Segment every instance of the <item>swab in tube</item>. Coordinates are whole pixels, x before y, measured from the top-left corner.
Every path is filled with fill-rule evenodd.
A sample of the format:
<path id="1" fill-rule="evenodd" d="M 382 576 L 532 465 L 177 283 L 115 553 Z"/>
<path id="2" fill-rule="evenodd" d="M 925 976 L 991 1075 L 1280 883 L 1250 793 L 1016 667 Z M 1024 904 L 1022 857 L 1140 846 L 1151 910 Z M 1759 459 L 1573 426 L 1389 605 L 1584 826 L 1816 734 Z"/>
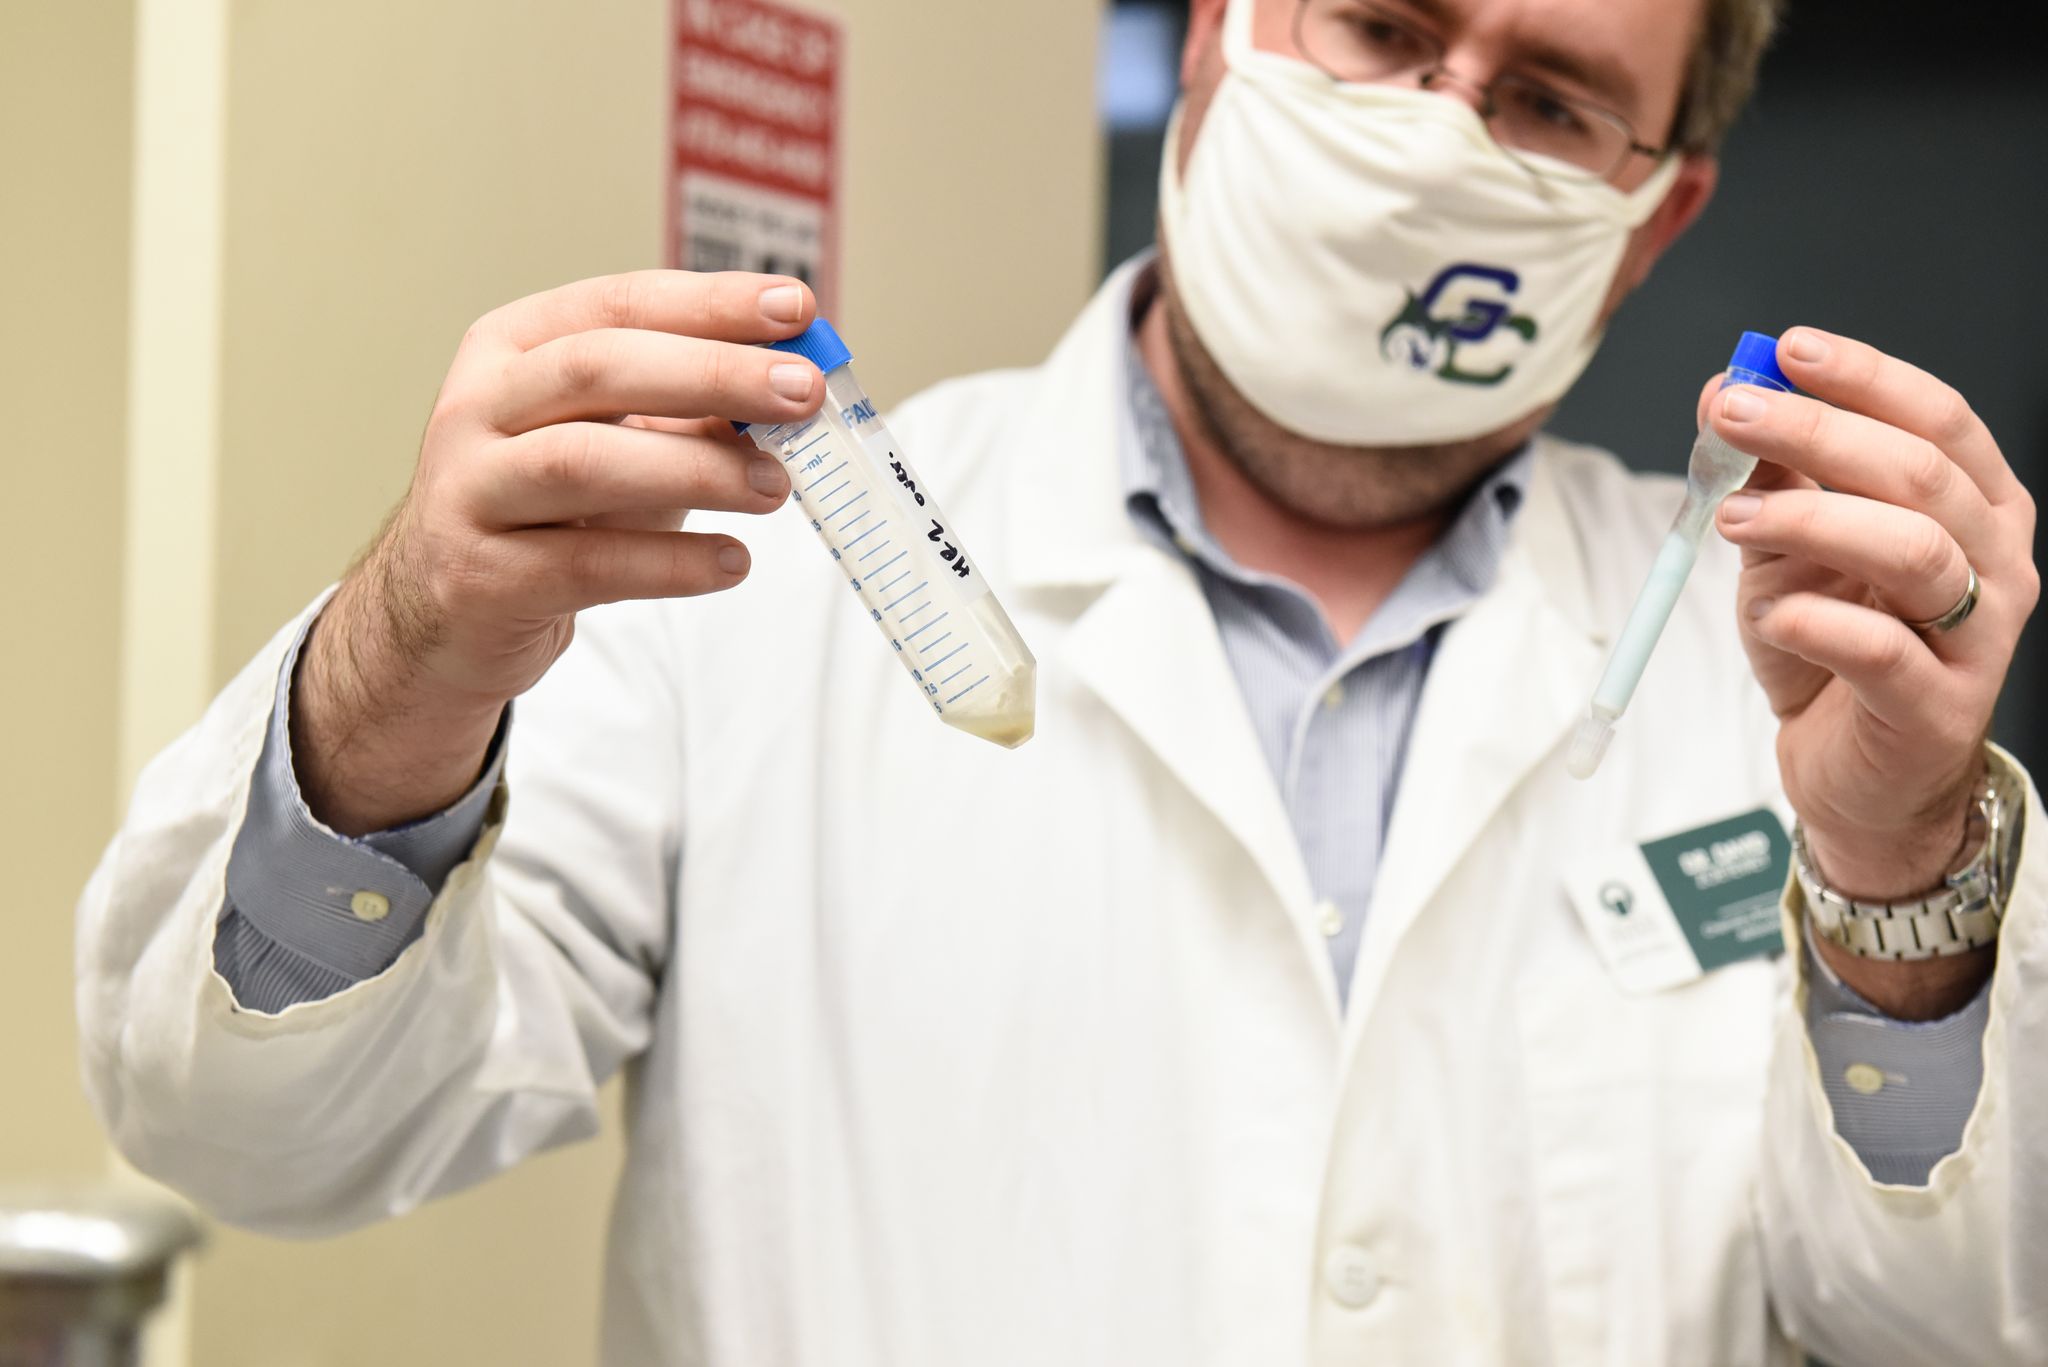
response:
<path id="1" fill-rule="evenodd" d="M 1721 502 L 1747 480 L 1757 461 L 1727 444 L 1708 422 L 1702 429 L 1691 452 L 1684 500 L 1617 639 L 1584 716 L 1577 725 L 1567 753 L 1567 771 L 1575 778 L 1588 779 L 1597 769 L 1612 738 L 1615 724 L 1625 711 L 1696 560 L 1700 543 Z M 1745 331 L 1732 356 L 1722 385 L 1745 384 L 1787 392 L 1794 389 L 1776 363 L 1776 338 Z"/>

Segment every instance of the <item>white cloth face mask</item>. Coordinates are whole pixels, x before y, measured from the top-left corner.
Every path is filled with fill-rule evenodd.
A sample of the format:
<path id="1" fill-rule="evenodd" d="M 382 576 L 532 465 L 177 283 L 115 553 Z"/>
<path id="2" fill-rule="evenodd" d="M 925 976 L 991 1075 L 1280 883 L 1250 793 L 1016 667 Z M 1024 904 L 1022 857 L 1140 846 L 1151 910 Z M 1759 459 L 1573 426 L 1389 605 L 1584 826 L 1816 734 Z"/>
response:
<path id="1" fill-rule="evenodd" d="M 1195 332 L 1231 383 L 1267 417 L 1304 437 L 1342 445 L 1408 445 L 1460 441 L 1505 428 L 1563 395 L 1599 345 L 1599 314 L 1630 235 L 1662 202 L 1679 168 L 1674 157 L 1633 193 L 1604 184 L 1540 178 L 1496 145 L 1474 108 L 1447 96 L 1405 87 L 1339 84 L 1303 61 L 1251 47 L 1251 0 L 1231 0 L 1223 38 L 1227 70 L 1204 117 L 1183 178 L 1178 168 L 1178 110 L 1168 133 L 1161 188 L 1162 231 L 1177 293 Z"/>

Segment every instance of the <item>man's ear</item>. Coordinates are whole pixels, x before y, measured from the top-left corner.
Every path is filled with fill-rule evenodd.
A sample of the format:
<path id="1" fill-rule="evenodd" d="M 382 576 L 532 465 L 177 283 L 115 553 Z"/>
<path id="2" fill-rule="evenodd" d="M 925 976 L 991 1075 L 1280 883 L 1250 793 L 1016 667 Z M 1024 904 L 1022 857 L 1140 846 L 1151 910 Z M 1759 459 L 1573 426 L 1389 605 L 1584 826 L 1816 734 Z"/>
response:
<path id="1" fill-rule="evenodd" d="M 1718 160 L 1710 154 L 1689 154 L 1684 157 L 1669 192 L 1652 216 L 1636 231 L 1616 283 L 1617 297 L 1632 291 L 1647 279 L 1656 261 L 1696 221 L 1709 202 L 1718 182 Z"/>
<path id="2" fill-rule="evenodd" d="M 1200 66 L 1206 54 L 1220 43 L 1220 31 L 1228 0 L 1192 0 L 1181 68 L 1181 85 L 1184 92 L 1200 84 Z"/>

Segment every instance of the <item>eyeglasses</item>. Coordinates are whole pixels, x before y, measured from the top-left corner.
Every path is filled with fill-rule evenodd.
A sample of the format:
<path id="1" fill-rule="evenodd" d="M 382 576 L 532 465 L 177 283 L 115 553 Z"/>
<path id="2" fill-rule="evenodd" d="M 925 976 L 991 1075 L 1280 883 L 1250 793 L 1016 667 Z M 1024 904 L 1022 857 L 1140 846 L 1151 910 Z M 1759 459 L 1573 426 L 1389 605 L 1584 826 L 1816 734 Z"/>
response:
<path id="1" fill-rule="evenodd" d="M 1406 18 L 1367 0 L 1299 0 L 1292 29 L 1301 56 L 1339 83 L 1386 84 L 1414 78 L 1422 89 L 1433 90 L 1460 83 L 1480 96 L 1479 112 L 1492 137 L 1513 159 L 1540 178 L 1573 181 L 1607 180 L 1635 154 L 1661 158 L 1667 150 L 1642 144 L 1624 116 L 1592 103 L 1559 93 L 1527 77 L 1505 72 L 1482 88 L 1445 70 L 1446 47 L 1438 37 Z"/>

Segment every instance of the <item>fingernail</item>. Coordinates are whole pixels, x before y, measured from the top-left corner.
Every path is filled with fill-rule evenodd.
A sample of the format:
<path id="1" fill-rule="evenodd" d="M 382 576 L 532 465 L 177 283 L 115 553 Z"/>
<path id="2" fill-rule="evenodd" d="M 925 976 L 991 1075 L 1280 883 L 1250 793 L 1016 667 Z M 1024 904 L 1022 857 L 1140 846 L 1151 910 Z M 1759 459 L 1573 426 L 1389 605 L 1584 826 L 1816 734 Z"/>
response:
<path id="1" fill-rule="evenodd" d="M 1787 352 L 1793 359 L 1803 363 L 1813 364 L 1825 360 L 1828 353 L 1828 347 L 1818 336 L 1807 332 L 1800 332 L 1787 339 Z"/>
<path id="2" fill-rule="evenodd" d="M 808 398 L 812 392 L 816 371 L 810 366 L 798 364 L 783 364 L 772 367 L 768 374 L 769 384 L 776 394 L 786 399 L 800 401 Z"/>
<path id="3" fill-rule="evenodd" d="M 1722 505 L 1722 519 L 1730 523 L 1742 523 L 1754 518 L 1761 509 L 1762 500 L 1759 496 L 1748 493 L 1738 492 L 1727 496 Z"/>
<path id="4" fill-rule="evenodd" d="M 1721 400 L 1721 410 L 1723 417 L 1732 422 L 1745 422 L 1754 420 L 1762 416 L 1764 409 L 1763 402 L 1753 393 L 1739 386 L 1730 389 Z"/>
<path id="5" fill-rule="evenodd" d="M 745 549 L 735 544 L 726 546 L 717 551 L 717 561 L 720 569 L 726 573 L 734 575 L 743 574 L 749 566 L 749 557 Z"/>
<path id="6" fill-rule="evenodd" d="M 785 490 L 785 479 L 781 465 L 776 461 L 763 457 L 751 459 L 748 464 L 747 479 L 755 490 L 765 495 L 773 496 L 782 494 Z"/>
<path id="7" fill-rule="evenodd" d="M 800 287 L 792 285 L 782 285 L 765 290 L 759 297 L 759 306 L 763 315 L 771 321 L 778 323 L 793 323 L 800 319 L 803 309 L 803 293 Z"/>
<path id="8" fill-rule="evenodd" d="M 1775 603 L 1775 599 L 1770 597 L 1760 597 L 1751 600 L 1747 608 L 1747 614 L 1752 621 L 1759 619 L 1771 611 Z"/>

